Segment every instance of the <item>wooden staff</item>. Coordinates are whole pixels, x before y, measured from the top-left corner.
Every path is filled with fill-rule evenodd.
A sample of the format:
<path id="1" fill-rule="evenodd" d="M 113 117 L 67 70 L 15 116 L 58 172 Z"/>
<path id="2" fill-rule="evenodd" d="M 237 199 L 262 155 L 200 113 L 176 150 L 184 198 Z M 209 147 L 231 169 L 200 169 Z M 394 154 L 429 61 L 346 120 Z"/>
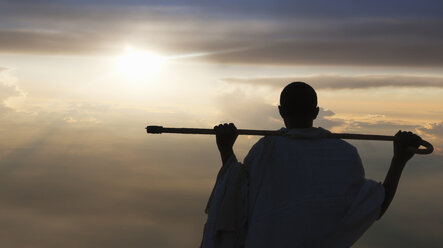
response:
<path id="1" fill-rule="evenodd" d="M 166 133 L 189 134 L 200 134 L 215 135 L 214 129 L 192 128 L 168 128 L 160 126 L 147 126 L 146 129 L 147 133 L 156 134 Z M 395 136 L 381 135 L 360 134 L 342 133 L 325 133 L 318 137 L 321 138 L 349 139 L 362 140 L 368 140 L 389 141 L 393 141 L 397 138 Z M 238 129 L 237 131 L 239 135 L 248 135 L 271 136 L 281 136 L 285 134 L 285 132 L 278 130 L 260 130 L 242 129 Z M 425 149 L 421 149 L 410 147 L 409 146 L 408 150 L 417 154 L 428 154 L 432 153 L 434 149 L 432 145 L 428 142 L 422 139 L 420 145 L 425 147 Z M 303 135 L 291 135 L 291 137 L 298 138 L 312 138 L 315 136 Z"/>

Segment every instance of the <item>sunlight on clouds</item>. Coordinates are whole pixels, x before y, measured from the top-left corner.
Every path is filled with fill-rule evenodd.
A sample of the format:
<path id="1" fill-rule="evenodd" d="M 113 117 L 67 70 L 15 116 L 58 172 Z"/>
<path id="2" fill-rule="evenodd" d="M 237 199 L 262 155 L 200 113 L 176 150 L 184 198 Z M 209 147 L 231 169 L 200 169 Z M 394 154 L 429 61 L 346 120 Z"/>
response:
<path id="1" fill-rule="evenodd" d="M 17 83 L 18 79 L 10 73 L 10 69 L 0 67 L 0 100 L 2 104 L 6 107 L 11 107 L 10 105 L 10 101 L 16 99 L 21 98 L 25 98 L 26 94 L 21 88 L 17 86 Z"/>
<path id="2" fill-rule="evenodd" d="M 116 59 L 116 66 L 118 71 L 130 79 L 145 79 L 153 76 L 157 74 L 167 59 L 154 53 L 147 51 L 139 50 L 134 48 L 130 46 L 126 46 L 124 50 L 124 54 Z"/>

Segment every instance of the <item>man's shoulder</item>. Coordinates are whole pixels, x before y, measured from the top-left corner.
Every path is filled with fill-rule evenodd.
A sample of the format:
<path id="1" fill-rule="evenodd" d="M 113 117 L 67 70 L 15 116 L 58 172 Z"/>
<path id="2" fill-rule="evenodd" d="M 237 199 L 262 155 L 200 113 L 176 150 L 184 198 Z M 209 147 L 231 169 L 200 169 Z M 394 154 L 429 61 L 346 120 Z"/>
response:
<path id="1" fill-rule="evenodd" d="M 263 149 L 266 145 L 267 144 L 273 141 L 273 139 L 277 136 L 265 136 L 261 138 L 252 146 L 251 151 L 254 150 L 258 150 Z"/>
<path id="2" fill-rule="evenodd" d="M 316 147 L 327 147 L 334 148 L 334 150 L 340 150 L 344 152 L 350 153 L 354 153 L 358 154 L 358 151 L 356 147 L 350 143 L 342 139 L 335 139 L 327 138 L 323 135 L 331 132 L 327 130 L 322 128 L 312 128 L 301 131 L 297 130 L 288 130 L 289 135 L 277 136 L 265 136 L 259 139 L 251 148 L 250 152 L 259 152 L 265 149 L 270 149 L 271 146 L 287 146 L 291 147 L 295 144 L 299 143 L 301 147 L 311 146 Z M 303 137 L 304 134 L 307 137 Z"/>
<path id="3" fill-rule="evenodd" d="M 261 138 L 251 147 L 251 148 L 248 153 L 247 157 L 254 157 L 259 155 L 265 151 L 265 150 L 269 152 L 270 152 L 271 148 L 273 145 L 271 144 L 275 144 L 277 136 L 265 136 Z"/>
<path id="4" fill-rule="evenodd" d="M 268 143 L 274 143 L 276 147 L 281 147 L 277 150 L 283 149 L 284 150 L 290 149 L 307 150 L 327 150 L 337 152 L 341 154 L 358 154 L 358 151 L 356 147 L 350 143 L 342 139 L 328 138 L 324 137 L 304 138 L 295 138 L 284 136 L 275 136 L 271 137 L 267 137 L 260 140 L 256 143 L 257 147 L 264 147 Z"/>
<path id="5" fill-rule="evenodd" d="M 344 148 L 347 149 L 357 152 L 357 148 L 355 146 L 348 142 L 342 139 L 330 139 L 330 140 L 335 142 L 338 146 L 339 145 Z"/>

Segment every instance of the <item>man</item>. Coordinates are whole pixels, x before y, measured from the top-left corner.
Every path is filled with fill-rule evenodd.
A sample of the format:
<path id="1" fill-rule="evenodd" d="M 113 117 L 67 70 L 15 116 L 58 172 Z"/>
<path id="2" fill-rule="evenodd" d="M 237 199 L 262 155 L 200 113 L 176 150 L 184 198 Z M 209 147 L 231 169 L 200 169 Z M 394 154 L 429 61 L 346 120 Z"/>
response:
<path id="1" fill-rule="evenodd" d="M 206 209 L 208 216 L 202 243 L 202 248 L 219 247 L 277 247 L 349 247 L 369 228 L 372 223 L 383 215 L 393 198 L 405 163 L 414 155 L 406 148 L 411 147 L 419 148 L 420 137 L 409 132 L 398 132 L 394 144 L 394 154 L 389 171 L 383 184 L 364 178 L 364 170 L 357 151 L 353 146 L 342 140 L 321 138 L 327 130 L 313 127 L 313 120 L 318 116 L 317 97 L 313 88 L 302 82 L 293 82 L 285 87 L 281 94 L 279 110 L 286 127 L 284 136 L 276 137 L 264 137 L 253 146 L 242 164 L 238 162 L 233 151 L 233 146 L 238 135 L 234 123 L 215 126 L 217 144 L 223 163 Z"/>

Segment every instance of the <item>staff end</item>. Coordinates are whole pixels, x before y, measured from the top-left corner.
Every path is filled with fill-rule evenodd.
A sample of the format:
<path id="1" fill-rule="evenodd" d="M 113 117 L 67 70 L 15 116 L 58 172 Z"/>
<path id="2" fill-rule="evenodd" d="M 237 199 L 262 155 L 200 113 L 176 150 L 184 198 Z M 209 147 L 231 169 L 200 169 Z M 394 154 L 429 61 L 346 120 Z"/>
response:
<path id="1" fill-rule="evenodd" d="M 163 126 L 147 126 L 146 129 L 147 133 L 157 134 L 161 134 L 163 131 Z"/>

